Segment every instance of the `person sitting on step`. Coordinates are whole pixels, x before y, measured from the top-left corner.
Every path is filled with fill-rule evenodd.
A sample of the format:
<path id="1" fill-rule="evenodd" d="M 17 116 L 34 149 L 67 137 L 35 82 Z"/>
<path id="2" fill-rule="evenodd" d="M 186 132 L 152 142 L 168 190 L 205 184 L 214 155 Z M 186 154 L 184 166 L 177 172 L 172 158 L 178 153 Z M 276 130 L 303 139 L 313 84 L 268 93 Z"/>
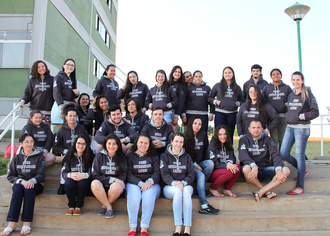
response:
<path id="1" fill-rule="evenodd" d="M 251 183 L 260 190 L 252 193 L 256 202 L 258 202 L 264 194 L 269 199 L 277 196 L 275 192 L 270 191 L 277 186 L 285 182 L 290 173 L 290 169 L 287 167 L 283 167 L 282 158 L 273 140 L 264 134 L 261 122 L 253 119 L 250 124 L 247 135 L 243 137 L 239 140 L 239 159 L 241 163 L 244 176 L 247 181 Z M 260 183 L 269 183 L 264 186 Z"/>

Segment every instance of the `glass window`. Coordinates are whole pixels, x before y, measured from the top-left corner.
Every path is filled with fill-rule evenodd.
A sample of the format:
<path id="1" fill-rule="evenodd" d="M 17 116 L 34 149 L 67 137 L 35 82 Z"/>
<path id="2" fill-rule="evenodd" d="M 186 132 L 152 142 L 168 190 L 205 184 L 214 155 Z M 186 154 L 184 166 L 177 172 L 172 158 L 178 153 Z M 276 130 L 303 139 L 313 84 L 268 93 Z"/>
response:
<path id="1" fill-rule="evenodd" d="M 2 63 L 3 53 L 3 43 L 0 43 L 0 69 L 2 67 Z"/>
<path id="2" fill-rule="evenodd" d="M 94 76 L 96 76 L 99 80 L 102 76 L 102 75 L 105 70 L 105 68 L 101 65 L 95 57 L 94 59 Z"/>
<path id="3" fill-rule="evenodd" d="M 5 31 L 0 31 L 0 41 L 2 39 L 3 40 L 5 36 Z"/>
<path id="4" fill-rule="evenodd" d="M 110 36 L 105 27 L 103 23 L 97 13 L 96 18 L 96 28 L 101 36 L 103 40 L 107 46 L 109 49 L 110 47 Z"/>
<path id="5" fill-rule="evenodd" d="M 108 6 L 110 13 L 112 10 L 112 0 L 106 0 L 106 2 Z"/>
<path id="6" fill-rule="evenodd" d="M 27 31 L 6 31 L 6 34 L 5 39 L 8 40 L 27 40 L 31 39 L 32 33 L 33 32 Z"/>
<path id="7" fill-rule="evenodd" d="M 9 68 L 17 68 L 24 67 L 24 57 L 25 47 L 25 43 L 6 43 L 4 44 L 3 55 L 3 63 L 2 67 Z"/>

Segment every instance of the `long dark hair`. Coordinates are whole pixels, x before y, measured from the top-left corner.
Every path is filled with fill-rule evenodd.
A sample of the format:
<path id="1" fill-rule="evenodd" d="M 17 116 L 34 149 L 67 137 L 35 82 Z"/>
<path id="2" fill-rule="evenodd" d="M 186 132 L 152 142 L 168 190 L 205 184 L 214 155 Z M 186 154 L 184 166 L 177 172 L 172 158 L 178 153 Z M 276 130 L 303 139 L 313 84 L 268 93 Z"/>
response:
<path id="1" fill-rule="evenodd" d="M 228 128 L 226 125 L 221 125 L 217 126 L 214 132 L 214 134 L 212 138 L 215 145 L 217 149 L 221 149 L 222 146 L 220 141 L 218 137 L 219 132 L 221 129 L 225 129 L 227 136 L 227 138 L 224 144 L 224 146 L 227 150 L 231 150 L 233 149 L 231 137 L 229 137 L 230 135 Z"/>
<path id="2" fill-rule="evenodd" d="M 230 69 L 232 71 L 233 75 L 231 82 L 232 80 L 232 82 L 234 94 L 233 98 L 236 100 L 237 100 L 238 95 L 240 91 L 239 91 L 240 89 L 236 82 L 234 70 L 229 66 L 228 66 L 224 68 L 222 74 L 222 78 L 220 82 L 220 93 L 221 99 L 223 99 L 227 90 L 227 83 L 224 77 L 224 72 L 226 69 Z"/>
<path id="3" fill-rule="evenodd" d="M 193 128 L 193 124 L 196 119 L 200 119 L 202 122 L 203 125 L 203 120 L 198 116 L 194 116 L 188 120 L 186 133 L 185 138 L 185 144 L 186 152 L 192 157 L 193 161 L 195 161 L 196 153 L 195 148 L 196 144 L 195 139 Z"/>
<path id="4" fill-rule="evenodd" d="M 99 104 L 101 99 L 101 98 L 105 98 L 107 101 L 107 97 L 105 95 L 101 95 L 96 98 L 95 107 L 95 112 L 100 114 L 103 115 L 103 111 L 100 106 Z M 109 104 L 108 102 L 108 106 L 109 108 Z"/>
<path id="5" fill-rule="evenodd" d="M 83 95 L 84 96 L 88 96 L 89 103 L 88 104 L 86 108 L 87 110 L 89 108 L 90 104 L 90 98 L 89 94 L 85 93 L 81 93 L 78 99 L 78 103 L 80 106 L 80 101 Z"/>
<path id="6" fill-rule="evenodd" d="M 133 73 L 136 75 L 137 79 L 137 83 L 139 82 L 139 78 L 137 72 L 135 71 L 129 71 L 127 75 L 126 83 L 125 84 L 125 88 L 123 92 L 124 98 L 125 103 L 129 97 L 129 93 L 132 92 L 133 84 L 130 82 L 129 77 L 130 74 Z"/>
<path id="7" fill-rule="evenodd" d="M 104 141 L 103 143 L 103 147 L 106 152 L 107 152 L 106 145 L 107 141 L 111 139 L 115 140 L 116 143 L 118 148 L 117 149 L 115 154 L 113 157 L 116 164 L 118 165 L 118 169 L 119 175 L 125 172 L 126 164 L 126 158 L 124 154 L 123 155 L 122 146 L 120 140 L 117 135 L 113 134 L 109 134 L 111 135 L 106 136 Z"/>
<path id="8" fill-rule="evenodd" d="M 65 163 L 69 166 L 71 166 L 71 159 L 74 158 L 75 155 L 77 151 L 76 148 L 77 140 L 80 138 L 84 139 L 86 144 L 85 149 L 83 153 L 82 158 L 83 168 L 85 172 L 92 166 L 93 158 L 94 160 L 94 155 L 90 147 L 90 140 L 88 136 L 84 134 L 81 134 L 77 136 L 72 145 L 64 157 L 62 161 L 62 165 L 66 164 Z"/>
<path id="9" fill-rule="evenodd" d="M 249 112 L 252 104 L 252 100 L 250 97 L 249 92 L 250 88 L 252 88 L 253 87 L 257 93 L 257 97 L 256 108 L 258 110 L 261 123 L 264 124 L 266 123 L 267 119 L 266 109 L 265 108 L 267 103 L 266 101 L 261 94 L 261 92 L 258 86 L 254 84 L 251 84 L 248 89 L 247 102 L 246 100 L 247 105 L 247 109 Z"/>
<path id="10" fill-rule="evenodd" d="M 50 74 L 50 72 L 47 65 L 44 61 L 38 60 L 35 62 L 34 62 L 31 68 L 31 70 L 30 75 L 34 78 L 41 78 L 40 75 L 37 70 L 38 69 L 38 65 L 39 63 L 43 63 L 45 67 L 45 71 L 44 76 L 46 76 Z"/>
<path id="11" fill-rule="evenodd" d="M 164 96 L 168 96 L 169 89 L 169 85 L 170 86 L 168 81 L 167 78 L 166 74 L 164 70 L 161 69 L 157 71 L 156 74 L 155 79 L 156 77 L 156 81 L 158 84 L 157 79 L 157 74 L 160 73 L 164 75 L 165 77 L 165 79 L 163 85 L 162 84 L 161 89 L 163 92 Z"/>
<path id="12" fill-rule="evenodd" d="M 128 103 L 131 103 L 129 102 L 134 101 L 134 104 L 135 102 L 137 112 L 139 112 L 141 110 L 141 106 L 135 99 L 131 98 L 129 99 L 125 102 L 125 111 L 128 112 Z"/>
<path id="13" fill-rule="evenodd" d="M 185 82 L 184 74 L 181 67 L 177 65 L 173 67 L 169 77 L 169 85 L 172 86 L 175 82 L 178 83 L 179 83 L 179 86 L 184 92 L 186 96 L 188 93 L 187 86 Z M 176 81 L 174 81 L 174 79 L 173 75 L 176 69 L 178 69 L 179 68 L 181 72 L 181 74 L 180 78 Z"/>
<path id="14" fill-rule="evenodd" d="M 71 61 L 69 60 L 73 61 L 74 65 L 74 69 L 71 73 L 70 76 L 69 76 L 72 82 L 72 88 L 75 89 L 77 88 L 76 73 L 76 64 L 74 60 L 70 58 L 66 60 L 65 61 L 63 64 L 64 65 L 68 62 L 66 61 Z M 64 69 L 62 66 L 62 71 L 64 71 Z"/>
<path id="15" fill-rule="evenodd" d="M 156 149 L 149 134 L 144 134 L 140 133 L 135 140 L 132 147 L 132 151 L 135 152 L 137 149 L 137 144 L 140 137 L 144 137 L 148 138 L 149 142 L 149 147 L 147 151 L 148 155 L 151 157 L 155 156 L 156 154 Z"/>

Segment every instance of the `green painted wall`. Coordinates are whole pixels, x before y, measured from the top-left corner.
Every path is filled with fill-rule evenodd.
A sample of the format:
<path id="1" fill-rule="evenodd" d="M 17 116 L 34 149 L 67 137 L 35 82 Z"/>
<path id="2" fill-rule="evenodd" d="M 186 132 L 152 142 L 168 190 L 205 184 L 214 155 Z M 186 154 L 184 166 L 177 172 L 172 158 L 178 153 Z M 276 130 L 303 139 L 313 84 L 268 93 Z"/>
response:
<path id="1" fill-rule="evenodd" d="M 0 71 L 0 97 L 22 97 L 24 93 L 25 88 L 29 78 L 29 69 L 18 69 L 20 68 L 11 69 L 1 68 Z"/>
<path id="2" fill-rule="evenodd" d="M 34 0 L 0 0 L 0 14 L 33 14 L 34 12 Z"/>
<path id="3" fill-rule="evenodd" d="M 117 12 L 112 2 L 112 6 L 111 13 L 107 5 L 105 0 L 100 0 L 102 6 L 103 6 L 105 13 L 106 13 L 112 27 L 116 34 L 116 29 L 117 23 L 116 25 L 117 19 Z"/>
<path id="4" fill-rule="evenodd" d="M 48 3 L 47 10 L 46 33 L 45 38 L 45 42 L 44 59 L 48 61 L 55 66 L 59 68 L 62 68 L 63 63 L 67 58 L 71 58 L 75 60 L 76 64 L 76 73 L 77 79 L 81 82 L 86 85 L 88 84 L 88 58 L 89 50 L 88 46 L 80 37 L 77 33 L 50 2 Z M 57 72 L 52 72 L 53 76 L 57 74 Z"/>
<path id="5" fill-rule="evenodd" d="M 92 1 L 90 0 L 63 0 L 70 9 L 78 20 L 89 34 L 90 31 L 90 19 L 91 13 Z"/>

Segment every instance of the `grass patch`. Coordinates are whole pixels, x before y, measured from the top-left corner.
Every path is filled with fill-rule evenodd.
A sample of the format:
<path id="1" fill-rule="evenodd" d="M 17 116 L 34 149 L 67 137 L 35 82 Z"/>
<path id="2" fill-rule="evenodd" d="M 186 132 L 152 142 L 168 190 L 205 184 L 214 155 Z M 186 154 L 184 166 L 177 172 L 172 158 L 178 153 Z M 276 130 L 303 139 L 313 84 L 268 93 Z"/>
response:
<path id="1" fill-rule="evenodd" d="M 10 158 L 4 158 L 4 153 L 1 153 L 0 151 L 0 175 L 6 175 L 7 173 L 7 166 L 10 161 Z"/>

